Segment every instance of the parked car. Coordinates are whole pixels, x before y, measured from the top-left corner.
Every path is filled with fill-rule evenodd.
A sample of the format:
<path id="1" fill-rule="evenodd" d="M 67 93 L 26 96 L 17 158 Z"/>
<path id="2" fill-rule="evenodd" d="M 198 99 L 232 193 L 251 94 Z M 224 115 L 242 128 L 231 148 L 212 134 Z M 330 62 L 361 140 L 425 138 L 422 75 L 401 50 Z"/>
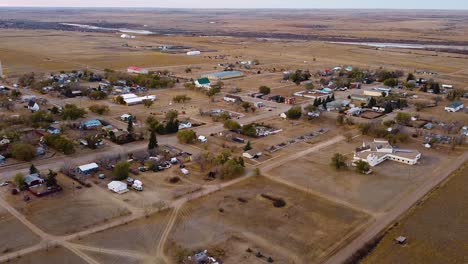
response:
<path id="1" fill-rule="evenodd" d="M 105 174 L 99 174 L 98 177 L 100 179 L 105 179 L 106 178 Z"/>
<path id="2" fill-rule="evenodd" d="M 132 185 L 133 184 L 135 180 L 133 178 L 129 177 L 128 179 L 127 177 L 127 183 L 128 185 Z"/>
<path id="3" fill-rule="evenodd" d="M 7 182 L 2 182 L 0 185 L 0 187 L 3 187 L 9 185 L 9 183 Z"/>

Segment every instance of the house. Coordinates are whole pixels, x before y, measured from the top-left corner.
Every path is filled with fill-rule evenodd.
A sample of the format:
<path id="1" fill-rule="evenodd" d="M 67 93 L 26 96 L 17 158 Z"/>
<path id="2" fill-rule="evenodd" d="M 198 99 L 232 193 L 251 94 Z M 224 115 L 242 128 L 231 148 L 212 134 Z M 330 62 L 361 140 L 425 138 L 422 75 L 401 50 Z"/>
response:
<path id="1" fill-rule="evenodd" d="M 243 77 L 244 75 L 242 72 L 238 71 L 225 71 L 221 72 L 218 72 L 212 73 L 202 76 L 207 78 L 210 80 L 215 80 L 215 81 L 231 79 L 236 78 Z"/>
<path id="2" fill-rule="evenodd" d="M 368 103 L 370 99 L 370 97 L 365 95 L 353 94 L 351 95 L 350 96 L 350 97 L 352 100 L 359 101 L 366 103 Z"/>
<path id="3" fill-rule="evenodd" d="M 47 131 L 49 133 L 53 135 L 59 135 L 61 132 L 62 131 L 58 128 L 53 127 L 49 127 Z"/>
<path id="4" fill-rule="evenodd" d="M 451 113 L 457 112 L 463 109 L 464 108 L 464 104 L 461 102 L 455 102 L 450 105 L 444 108 L 448 112 L 453 112 Z"/>
<path id="5" fill-rule="evenodd" d="M 228 95 L 224 96 L 223 100 L 227 102 L 233 103 L 242 102 L 242 98 L 241 97 L 227 94 Z"/>
<path id="6" fill-rule="evenodd" d="M 182 122 L 180 123 L 179 124 L 179 130 L 187 129 L 192 127 L 192 124 L 189 122 Z"/>
<path id="7" fill-rule="evenodd" d="M 296 104 L 296 98 L 292 97 L 289 97 L 285 99 L 285 103 L 289 105 L 293 105 Z"/>
<path id="8" fill-rule="evenodd" d="M 99 165 L 95 163 L 89 163 L 91 164 L 82 165 L 77 168 L 77 172 L 80 174 L 87 175 L 89 175 L 99 170 Z"/>
<path id="9" fill-rule="evenodd" d="M 35 99 L 30 99 L 32 100 L 29 100 L 27 107 L 32 112 L 36 112 L 40 110 L 40 108 L 38 104 L 37 104 Z"/>
<path id="10" fill-rule="evenodd" d="M 97 128 L 102 126 L 102 124 L 100 120 L 94 119 L 93 120 L 89 120 L 84 122 L 81 124 L 81 128 L 86 130 L 89 129 Z"/>
<path id="11" fill-rule="evenodd" d="M 189 56 L 197 56 L 201 54 L 201 52 L 199 51 L 188 51 L 186 54 Z"/>
<path id="12" fill-rule="evenodd" d="M 0 146 L 2 146 L 10 144 L 11 141 L 7 138 L 2 138 L 0 141 Z"/>
<path id="13" fill-rule="evenodd" d="M 30 187 L 36 186 L 41 184 L 44 183 L 44 179 L 40 177 L 41 176 L 37 173 L 33 173 L 35 174 L 31 174 L 24 177 L 24 181 L 27 186 Z"/>
<path id="14" fill-rule="evenodd" d="M 359 107 L 353 107 L 346 111 L 346 114 L 349 116 L 358 116 L 362 113 L 362 109 Z"/>
<path id="15" fill-rule="evenodd" d="M 337 100 L 330 102 L 326 103 L 326 107 L 327 111 L 338 111 L 342 109 L 343 107 L 347 107 L 350 103 L 350 101 L 348 100 Z"/>
<path id="16" fill-rule="evenodd" d="M 133 116 L 130 114 L 123 114 L 123 116 L 122 114 L 120 118 L 121 120 L 122 121 L 127 122 L 131 117 L 133 121 L 134 120 L 135 120 L 134 116 Z"/>
<path id="17" fill-rule="evenodd" d="M 417 163 L 421 157 L 421 153 L 416 150 L 412 150 L 398 149 L 391 146 L 387 140 L 379 139 L 374 139 L 374 141 L 369 143 L 363 143 L 362 147 L 356 149 L 354 153 L 354 161 L 359 161 L 359 160 L 367 162 L 372 167 L 376 166 L 386 160 L 391 160 L 411 165 L 413 165 Z"/>
<path id="18" fill-rule="evenodd" d="M 195 82 L 195 86 L 198 88 L 204 88 L 209 89 L 211 88 L 211 84 L 210 80 L 206 77 L 198 79 Z"/>
<path id="19" fill-rule="evenodd" d="M 146 69 L 141 68 L 134 66 L 130 66 L 132 67 L 128 67 L 127 70 L 128 73 L 144 74 L 148 74 L 150 72 Z"/>
<path id="20" fill-rule="evenodd" d="M 365 95 L 373 97 L 381 97 L 382 95 L 382 93 L 386 93 L 387 95 L 389 94 L 383 91 L 377 90 L 366 90 L 362 93 Z"/>
<path id="21" fill-rule="evenodd" d="M 107 185 L 109 190 L 119 194 L 124 194 L 122 193 L 128 192 L 127 184 L 124 183 L 119 181 L 112 181 Z"/>
<path id="22" fill-rule="evenodd" d="M 261 155 L 262 157 L 262 152 L 254 149 L 247 151 L 243 153 L 243 157 L 250 159 L 256 159 L 260 157 Z"/>
<path id="23" fill-rule="evenodd" d="M 207 137 L 206 137 L 202 135 L 201 134 L 198 138 L 198 141 L 202 143 L 207 143 L 208 140 Z"/>

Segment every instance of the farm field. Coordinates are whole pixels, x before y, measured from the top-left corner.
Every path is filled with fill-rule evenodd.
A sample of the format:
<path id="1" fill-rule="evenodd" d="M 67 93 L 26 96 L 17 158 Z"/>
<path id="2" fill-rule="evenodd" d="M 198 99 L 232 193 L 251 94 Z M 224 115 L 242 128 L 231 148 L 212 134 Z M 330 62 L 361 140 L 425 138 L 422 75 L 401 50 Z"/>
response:
<path id="1" fill-rule="evenodd" d="M 468 225 L 466 213 L 466 209 L 468 205 L 465 196 L 467 191 L 468 171 L 468 167 L 465 163 L 465 166 L 461 168 L 452 175 L 452 179 L 442 186 L 427 196 L 423 201 L 419 203 L 388 232 L 374 250 L 360 263 L 367 264 L 380 263 L 384 264 L 389 263 L 456 263 L 462 263 L 466 261 L 467 257 L 467 238 L 468 236 L 466 226 Z M 408 243 L 402 246 L 395 243 L 394 239 L 399 236 L 404 236 L 408 238 Z"/>

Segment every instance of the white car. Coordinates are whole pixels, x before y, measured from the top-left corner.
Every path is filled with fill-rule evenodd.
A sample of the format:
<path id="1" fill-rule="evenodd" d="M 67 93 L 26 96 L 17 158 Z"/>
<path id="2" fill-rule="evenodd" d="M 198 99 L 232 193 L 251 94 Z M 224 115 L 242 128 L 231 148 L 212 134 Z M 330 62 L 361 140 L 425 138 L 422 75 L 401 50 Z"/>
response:
<path id="1" fill-rule="evenodd" d="M 0 184 L 0 187 L 3 187 L 9 185 L 9 183 L 8 182 L 4 182 Z"/>

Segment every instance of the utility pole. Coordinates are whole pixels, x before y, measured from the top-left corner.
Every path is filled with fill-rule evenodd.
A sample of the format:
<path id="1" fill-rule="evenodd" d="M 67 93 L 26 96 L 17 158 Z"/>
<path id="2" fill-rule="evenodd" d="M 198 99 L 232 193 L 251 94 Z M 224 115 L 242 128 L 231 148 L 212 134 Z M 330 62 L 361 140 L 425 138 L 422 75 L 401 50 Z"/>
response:
<path id="1" fill-rule="evenodd" d="M 4 77 L 3 73 L 3 69 L 1 61 L 0 62 L 0 78 L 3 78 Z"/>

